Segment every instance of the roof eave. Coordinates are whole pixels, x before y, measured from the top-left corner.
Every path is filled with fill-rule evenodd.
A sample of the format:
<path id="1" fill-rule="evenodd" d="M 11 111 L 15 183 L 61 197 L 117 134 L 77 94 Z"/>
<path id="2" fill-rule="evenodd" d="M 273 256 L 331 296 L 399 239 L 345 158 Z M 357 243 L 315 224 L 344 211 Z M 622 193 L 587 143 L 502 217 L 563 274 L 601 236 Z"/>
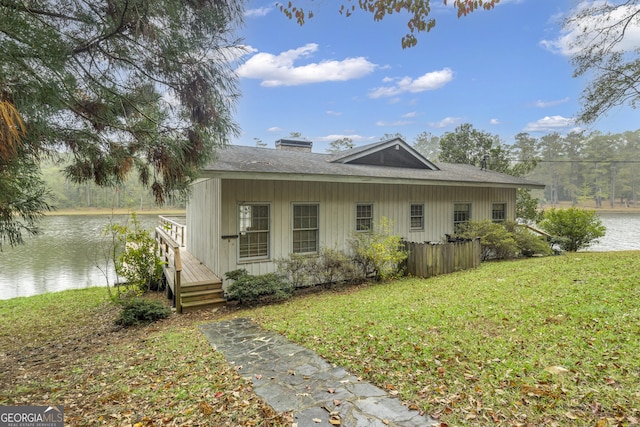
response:
<path id="1" fill-rule="evenodd" d="M 296 173 L 266 172 L 236 171 L 222 171 L 204 170 L 199 177 L 203 178 L 214 178 L 236 180 L 244 179 L 253 180 L 287 181 L 320 182 L 360 183 L 385 184 L 422 185 L 447 186 L 461 186 L 474 187 L 507 188 L 544 189 L 545 185 L 534 183 L 511 183 L 468 181 L 461 180 L 455 181 L 431 179 L 418 179 L 391 177 L 377 177 L 357 175 L 308 174 Z"/>

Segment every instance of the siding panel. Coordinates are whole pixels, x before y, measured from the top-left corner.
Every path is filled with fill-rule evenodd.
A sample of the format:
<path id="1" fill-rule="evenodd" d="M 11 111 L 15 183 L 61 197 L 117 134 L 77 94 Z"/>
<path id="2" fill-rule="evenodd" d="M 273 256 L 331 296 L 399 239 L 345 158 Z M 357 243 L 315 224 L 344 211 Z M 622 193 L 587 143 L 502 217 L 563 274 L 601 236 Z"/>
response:
<path id="1" fill-rule="evenodd" d="M 320 204 L 320 247 L 346 249 L 346 241 L 355 228 L 355 203 L 373 203 L 375 222 L 385 215 L 395 223 L 394 232 L 412 241 L 441 241 L 444 236 L 453 232 L 453 202 L 467 202 L 472 204 L 472 219 L 491 219 L 491 203 L 507 203 L 507 219 L 515 218 L 515 189 L 509 189 L 392 185 L 371 185 L 364 183 L 320 183 L 285 181 L 228 180 L 210 179 L 193 185 L 193 193 L 188 205 L 188 243 L 190 251 L 221 277 L 226 272 L 239 268 L 245 268 L 252 274 L 261 274 L 276 270 L 275 259 L 287 256 L 291 252 L 292 226 L 292 203 L 297 202 L 312 202 Z M 244 202 L 270 203 L 270 260 L 258 262 L 244 263 L 238 261 L 238 239 L 221 239 L 222 235 L 238 235 L 238 204 Z M 420 232 L 409 232 L 409 203 L 424 203 L 425 230 Z"/>

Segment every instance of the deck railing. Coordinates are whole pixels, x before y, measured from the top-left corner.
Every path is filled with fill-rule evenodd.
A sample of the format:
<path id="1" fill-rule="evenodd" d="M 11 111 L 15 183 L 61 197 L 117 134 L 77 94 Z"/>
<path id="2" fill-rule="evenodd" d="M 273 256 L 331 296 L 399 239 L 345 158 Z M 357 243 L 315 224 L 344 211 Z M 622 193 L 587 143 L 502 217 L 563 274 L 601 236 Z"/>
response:
<path id="1" fill-rule="evenodd" d="M 186 227 L 184 223 L 185 223 L 186 216 L 174 216 L 170 217 L 159 215 L 159 226 L 177 242 L 179 243 L 181 247 L 185 247 L 185 231 Z"/>
<path id="2" fill-rule="evenodd" d="M 180 294 L 181 290 L 181 277 L 182 265 L 180 253 L 181 244 L 172 237 L 162 226 L 157 226 L 154 233 L 159 255 L 164 263 L 163 267 L 164 273 L 167 283 L 167 293 L 171 292 L 174 304 L 177 312 L 181 314 L 182 310 Z"/>

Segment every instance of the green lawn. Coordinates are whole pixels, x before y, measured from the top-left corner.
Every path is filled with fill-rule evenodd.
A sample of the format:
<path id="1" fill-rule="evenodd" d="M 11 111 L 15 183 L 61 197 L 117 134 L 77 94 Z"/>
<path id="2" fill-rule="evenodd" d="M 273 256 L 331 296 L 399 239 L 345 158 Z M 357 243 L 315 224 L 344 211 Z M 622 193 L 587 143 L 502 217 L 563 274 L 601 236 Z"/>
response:
<path id="1" fill-rule="evenodd" d="M 582 253 L 509 262 L 483 264 L 480 269 L 425 280 L 412 278 L 368 286 L 353 292 L 320 294 L 246 312 L 266 328 L 278 331 L 295 341 L 315 350 L 332 362 L 398 395 L 410 405 L 437 417 L 448 425 L 571 425 L 598 426 L 635 424 L 640 418 L 640 252 Z"/>
<path id="2" fill-rule="evenodd" d="M 287 414 L 273 414 L 253 392 L 250 385 L 210 347 L 196 325 L 233 316 L 252 317 L 266 328 L 276 330 L 403 399 L 409 406 L 438 418 L 445 426 L 623 426 L 637 424 L 640 417 L 640 252 L 584 253 L 500 263 L 484 263 L 479 269 L 430 279 L 413 278 L 297 297 L 286 303 L 248 309 L 178 315 L 152 325 L 122 331 L 112 326 L 118 310 L 108 303 L 104 288 L 65 292 L 0 302 L 0 405 L 37 404 L 63 404 L 68 425 L 165 425 L 280 426 L 291 425 Z"/>

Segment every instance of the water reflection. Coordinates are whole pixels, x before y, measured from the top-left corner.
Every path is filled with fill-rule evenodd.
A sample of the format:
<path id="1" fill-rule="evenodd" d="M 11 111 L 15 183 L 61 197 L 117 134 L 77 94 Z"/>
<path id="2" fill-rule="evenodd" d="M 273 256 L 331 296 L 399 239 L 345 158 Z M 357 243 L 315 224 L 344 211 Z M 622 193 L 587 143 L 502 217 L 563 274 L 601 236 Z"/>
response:
<path id="1" fill-rule="evenodd" d="M 0 299 L 7 299 L 19 296 L 27 296 L 49 292 L 93 286 L 103 286 L 114 281 L 115 273 L 112 265 L 108 264 L 108 239 L 102 238 L 102 233 L 111 221 L 122 224 L 127 222 L 129 216 L 121 215 L 112 218 L 107 215 L 95 215 L 91 216 L 48 216 L 43 218 L 42 225 L 43 234 L 34 238 L 27 238 L 24 245 L 13 248 L 5 246 L 0 254 Z M 139 215 L 139 221 L 145 229 L 152 230 L 157 221 L 157 215 Z"/>
<path id="2" fill-rule="evenodd" d="M 607 229 L 605 237 L 601 238 L 599 243 L 594 244 L 587 249 L 587 251 L 609 251 L 632 250 L 640 250 L 640 214 L 612 213 L 601 213 L 599 216 L 603 224 Z"/>

